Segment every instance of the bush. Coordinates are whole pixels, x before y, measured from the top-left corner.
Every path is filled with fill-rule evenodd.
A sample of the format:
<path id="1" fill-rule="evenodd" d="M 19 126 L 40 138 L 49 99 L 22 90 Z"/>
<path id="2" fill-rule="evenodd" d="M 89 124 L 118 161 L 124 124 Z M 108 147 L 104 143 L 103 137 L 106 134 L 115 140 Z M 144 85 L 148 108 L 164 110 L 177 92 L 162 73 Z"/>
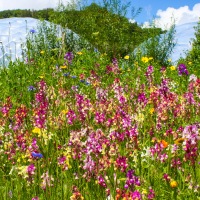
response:
<path id="1" fill-rule="evenodd" d="M 139 46 L 136 50 L 135 52 L 136 54 L 140 52 L 141 56 L 145 56 L 152 57 L 156 63 L 157 62 L 160 65 L 164 66 L 168 66 L 169 64 L 169 60 L 170 56 L 173 52 L 174 46 L 175 48 L 176 42 L 174 41 L 175 33 L 175 25 L 172 25 L 169 30 L 162 34 L 158 35 L 157 32 L 152 31 L 151 38 L 150 38 Z M 153 30 L 155 29 L 155 25 L 153 24 L 152 23 Z"/>

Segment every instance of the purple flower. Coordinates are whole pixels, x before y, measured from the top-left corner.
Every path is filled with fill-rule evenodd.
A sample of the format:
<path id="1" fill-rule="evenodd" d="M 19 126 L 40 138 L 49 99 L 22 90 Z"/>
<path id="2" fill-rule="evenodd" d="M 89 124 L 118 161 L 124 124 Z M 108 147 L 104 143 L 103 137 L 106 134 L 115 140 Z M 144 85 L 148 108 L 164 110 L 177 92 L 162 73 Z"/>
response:
<path id="1" fill-rule="evenodd" d="M 70 74 L 70 72 L 66 73 L 64 73 L 63 76 L 68 77 Z"/>
<path id="2" fill-rule="evenodd" d="M 178 74 L 181 75 L 188 75 L 189 74 L 187 68 L 185 64 L 180 64 L 178 67 Z"/>
<path id="3" fill-rule="evenodd" d="M 90 85 L 90 83 L 86 81 L 85 84 L 86 85 Z"/>
<path id="4" fill-rule="evenodd" d="M 74 57 L 73 53 L 71 52 L 67 52 L 64 57 L 64 59 L 68 61 L 69 64 L 71 64 Z"/>
<path id="5" fill-rule="evenodd" d="M 140 186 L 140 181 L 138 177 L 134 175 L 135 171 L 131 169 L 131 170 L 128 171 L 126 175 L 127 178 L 125 184 L 124 188 L 127 189 L 130 187 L 136 186 L 134 185 Z"/>
<path id="6" fill-rule="evenodd" d="M 28 89 L 28 91 L 34 91 L 36 88 L 33 86 L 29 86 Z"/>
<path id="7" fill-rule="evenodd" d="M 32 29 L 31 28 L 30 33 L 36 33 L 36 30 Z"/>
<path id="8" fill-rule="evenodd" d="M 31 154 L 33 158 L 42 158 L 44 156 L 40 153 L 32 152 Z"/>
<path id="9" fill-rule="evenodd" d="M 127 174 L 127 178 L 130 179 L 132 179 L 135 172 L 135 171 L 131 169 L 132 170 L 128 170 Z"/>

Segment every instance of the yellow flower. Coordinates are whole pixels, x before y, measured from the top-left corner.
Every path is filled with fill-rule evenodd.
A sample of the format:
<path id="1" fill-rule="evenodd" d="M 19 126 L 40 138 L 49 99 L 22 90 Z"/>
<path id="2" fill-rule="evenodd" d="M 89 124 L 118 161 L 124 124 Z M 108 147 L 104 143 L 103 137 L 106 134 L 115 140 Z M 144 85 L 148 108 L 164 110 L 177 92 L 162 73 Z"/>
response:
<path id="1" fill-rule="evenodd" d="M 37 127 L 36 127 L 31 131 L 34 133 L 41 134 L 41 129 Z"/>
<path id="2" fill-rule="evenodd" d="M 45 77 L 42 75 L 38 77 L 41 79 L 43 79 Z"/>
<path id="3" fill-rule="evenodd" d="M 170 187 L 174 188 L 178 186 L 178 183 L 174 180 L 173 179 L 170 183 Z"/>
<path id="4" fill-rule="evenodd" d="M 39 53 L 44 54 L 46 52 L 43 50 Z"/>
<path id="5" fill-rule="evenodd" d="M 189 65 L 193 64 L 191 63 L 193 62 L 188 62 Z"/>
<path id="6" fill-rule="evenodd" d="M 133 118 L 138 122 L 143 122 L 144 120 L 144 114 L 140 113 Z"/>
<path id="7" fill-rule="evenodd" d="M 20 166 L 17 168 L 18 172 L 19 175 L 23 175 L 24 179 L 25 178 L 28 176 L 27 173 L 27 166 Z"/>
<path id="8" fill-rule="evenodd" d="M 143 189 L 142 192 L 142 194 L 147 194 L 147 190 L 145 189 Z"/>
<path id="9" fill-rule="evenodd" d="M 150 93 L 154 92 L 158 89 L 154 86 L 150 88 Z"/>
<path id="10" fill-rule="evenodd" d="M 155 109 L 154 108 L 150 108 L 150 110 L 149 111 L 151 115 L 154 113 Z"/>
<path id="11" fill-rule="evenodd" d="M 63 115 L 64 114 L 67 114 L 68 112 L 67 108 L 66 110 L 62 110 Z"/>
<path id="12" fill-rule="evenodd" d="M 82 55 L 84 53 L 81 52 L 77 52 L 78 55 Z"/>
<path id="13" fill-rule="evenodd" d="M 127 55 L 123 58 L 127 60 L 129 59 L 129 55 Z"/>
<path id="14" fill-rule="evenodd" d="M 173 142 L 177 145 L 181 145 L 184 141 L 186 139 L 182 138 L 179 138 Z"/>
<path id="15" fill-rule="evenodd" d="M 171 66 L 170 69 L 172 71 L 173 71 L 177 68 L 175 66 Z"/>
<path id="16" fill-rule="evenodd" d="M 149 61 L 148 57 L 142 57 L 141 60 L 142 62 L 147 63 Z"/>
<path id="17" fill-rule="evenodd" d="M 65 64 L 64 66 L 60 66 L 61 69 L 66 69 L 67 67 Z"/>

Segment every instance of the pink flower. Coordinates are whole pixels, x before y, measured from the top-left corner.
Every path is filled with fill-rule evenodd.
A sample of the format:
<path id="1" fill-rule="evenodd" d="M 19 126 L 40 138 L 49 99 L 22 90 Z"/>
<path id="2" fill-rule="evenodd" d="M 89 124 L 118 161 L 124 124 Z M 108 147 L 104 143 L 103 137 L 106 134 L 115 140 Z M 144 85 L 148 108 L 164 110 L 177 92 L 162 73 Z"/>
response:
<path id="1" fill-rule="evenodd" d="M 36 196 L 31 199 L 33 200 L 39 200 L 39 197 Z"/>
<path id="2" fill-rule="evenodd" d="M 121 156 L 117 158 L 116 163 L 116 167 L 122 171 L 123 172 L 125 172 L 128 166 L 127 162 L 128 160 L 125 156 Z"/>
<path id="3" fill-rule="evenodd" d="M 103 113 L 96 112 L 95 117 L 96 122 L 99 123 L 103 123 L 105 120 L 105 114 Z"/>
<path id="4" fill-rule="evenodd" d="M 35 164 L 31 164 L 27 167 L 27 171 L 29 175 L 30 176 L 31 176 L 35 174 L 35 169 L 36 169 L 34 165 Z"/>

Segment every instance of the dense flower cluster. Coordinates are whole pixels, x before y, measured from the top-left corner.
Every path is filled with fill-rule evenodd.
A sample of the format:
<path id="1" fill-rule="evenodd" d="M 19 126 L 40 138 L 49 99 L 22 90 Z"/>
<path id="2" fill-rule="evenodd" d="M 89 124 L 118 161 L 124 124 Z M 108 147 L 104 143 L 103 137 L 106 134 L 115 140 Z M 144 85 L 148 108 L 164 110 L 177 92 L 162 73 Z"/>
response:
<path id="1" fill-rule="evenodd" d="M 80 56 L 84 57 L 84 53 L 77 53 L 67 52 L 64 57 L 63 66 L 49 67 L 50 80 L 42 77 L 30 86 L 29 82 L 24 88 L 30 101 L 14 98 L 10 96 L 0 103 L 0 155 L 3 160 L 3 164 L 0 168 L 0 172 L 6 173 L 5 177 L 19 178 L 20 182 L 28 187 L 27 196 L 33 200 L 56 198 L 51 194 L 54 192 L 62 199 L 76 200 L 81 199 L 93 199 L 100 195 L 99 199 L 131 200 L 160 199 L 169 194 L 171 199 L 176 195 L 184 196 L 184 192 L 188 187 L 187 196 L 193 197 L 193 192 L 198 195 L 200 194 L 198 182 L 200 177 L 197 170 L 199 166 L 199 143 L 200 137 L 199 133 L 200 127 L 199 121 L 200 111 L 200 80 L 196 75 L 188 77 L 189 73 L 186 66 L 181 64 L 176 68 L 161 67 L 159 71 L 154 65 L 146 65 L 154 59 L 143 57 L 141 67 L 135 63 L 136 69 L 128 69 L 129 56 L 124 57 L 125 61 L 122 69 L 120 61 L 115 58 L 109 64 L 95 63 L 90 70 L 80 69 L 80 65 L 85 62 Z M 172 79 L 171 73 L 176 73 L 176 77 L 187 83 L 183 91 L 178 91 L 179 83 Z M 78 67 L 73 63 L 77 60 Z M 16 196 L 14 189 L 11 193 Z M 135 73 L 133 78 L 131 72 Z"/>

